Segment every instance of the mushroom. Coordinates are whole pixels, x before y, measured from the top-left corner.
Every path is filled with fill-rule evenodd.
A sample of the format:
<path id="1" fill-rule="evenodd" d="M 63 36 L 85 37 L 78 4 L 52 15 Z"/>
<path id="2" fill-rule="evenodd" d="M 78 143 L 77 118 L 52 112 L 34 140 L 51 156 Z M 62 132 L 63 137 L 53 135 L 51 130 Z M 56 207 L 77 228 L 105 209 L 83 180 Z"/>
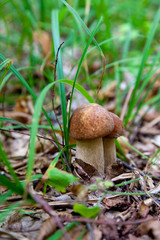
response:
<path id="1" fill-rule="evenodd" d="M 70 134 L 73 138 L 77 140 L 76 151 L 76 158 L 81 160 L 86 163 L 91 165 L 97 170 L 100 175 L 104 175 L 105 168 L 104 159 L 104 146 L 107 141 L 103 142 L 103 138 L 107 135 L 111 134 L 114 128 L 114 121 L 112 116 L 106 109 L 99 105 L 94 103 L 85 104 L 76 109 L 73 113 L 70 120 Z M 107 151 L 105 151 L 106 159 L 108 159 L 107 155 Z"/>
<path id="2" fill-rule="evenodd" d="M 116 162 L 116 151 L 115 138 L 116 138 L 120 137 L 123 133 L 124 130 L 123 123 L 119 117 L 115 114 L 111 112 L 109 112 L 110 116 L 113 118 L 114 124 L 114 128 L 110 134 L 106 135 L 103 139 L 104 157 L 104 167 L 105 171 L 108 166 L 114 164 L 112 163 Z"/>

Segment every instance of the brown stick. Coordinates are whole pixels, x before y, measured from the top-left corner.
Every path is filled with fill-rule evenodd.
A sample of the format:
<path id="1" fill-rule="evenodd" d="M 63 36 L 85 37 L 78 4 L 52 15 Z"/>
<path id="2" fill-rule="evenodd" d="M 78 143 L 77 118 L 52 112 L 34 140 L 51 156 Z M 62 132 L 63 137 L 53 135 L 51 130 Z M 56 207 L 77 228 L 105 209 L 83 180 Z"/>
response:
<path id="1" fill-rule="evenodd" d="M 97 92 L 96 97 L 96 103 L 97 101 L 98 95 L 101 87 L 103 76 L 104 76 L 105 68 L 106 61 L 104 56 L 102 52 L 101 55 L 103 63 L 103 69 L 100 81 Z"/>
<path id="2" fill-rule="evenodd" d="M 48 216 L 51 216 L 59 228 L 63 233 L 66 240 L 70 240 L 70 238 L 65 229 L 60 219 L 57 215 L 53 214 L 53 210 L 46 201 L 36 194 L 34 194 L 30 192 L 31 195 L 36 202 L 39 203 L 44 211 L 50 215 Z"/>
<path id="3" fill-rule="evenodd" d="M 81 218 L 74 217 L 76 218 L 72 217 L 74 218 L 67 218 L 63 217 L 60 219 L 62 219 L 67 222 L 71 222 L 74 221 L 79 222 L 90 223 L 106 225 L 110 225 L 112 224 L 120 226 L 127 225 L 131 225 L 143 223 L 151 220 L 158 220 L 158 217 L 150 217 L 146 219 L 140 219 L 133 221 L 121 221 L 117 222 L 114 220 L 110 218 L 104 219 L 95 219 L 83 218 L 79 217 Z"/>

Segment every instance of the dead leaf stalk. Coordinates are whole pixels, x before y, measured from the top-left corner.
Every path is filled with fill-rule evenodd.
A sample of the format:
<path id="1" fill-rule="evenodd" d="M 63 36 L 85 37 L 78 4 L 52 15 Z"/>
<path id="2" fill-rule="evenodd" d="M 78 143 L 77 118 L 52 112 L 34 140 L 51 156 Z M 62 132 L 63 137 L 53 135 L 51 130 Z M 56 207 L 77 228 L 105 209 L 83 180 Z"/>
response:
<path id="1" fill-rule="evenodd" d="M 60 219 L 57 215 L 53 214 L 53 210 L 46 201 L 36 194 L 34 194 L 30 192 L 31 195 L 34 200 L 41 205 L 42 209 L 47 213 L 48 213 L 49 216 L 52 217 L 55 222 L 59 228 L 63 233 L 66 240 L 70 240 L 70 238 L 65 229 L 62 223 L 63 219 L 62 218 L 62 222 Z"/>

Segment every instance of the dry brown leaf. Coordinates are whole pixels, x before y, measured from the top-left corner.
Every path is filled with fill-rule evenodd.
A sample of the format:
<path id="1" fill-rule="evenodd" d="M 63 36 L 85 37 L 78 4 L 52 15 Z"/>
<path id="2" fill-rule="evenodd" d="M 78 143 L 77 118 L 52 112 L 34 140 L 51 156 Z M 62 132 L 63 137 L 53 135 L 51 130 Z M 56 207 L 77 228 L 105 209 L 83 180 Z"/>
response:
<path id="1" fill-rule="evenodd" d="M 153 205 L 153 199 L 151 198 L 147 198 L 149 199 L 146 199 L 143 201 L 145 205 L 149 207 Z"/>
<path id="2" fill-rule="evenodd" d="M 113 99 L 107 102 L 107 103 L 105 107 L 107 110 L 114 113 L 116 108 L 116 98 Z"/>
<path id="3" fill-rule="evenodd" d="M 84 185 L 80 184 L 76 184 L 78 185 L 72 186 L 71 190 L 73 193 L 73 194 L 77 196 L 77 200 L 83 201 L 83 202 L 87 200 L 88 196 L 88 187 Z"/>
<path id="4" fill-rule="evenodd" d="M 150 167 L 150 174 L 156 177 L 159 177 L 160 175 L 160 170 L 159 166 L 160 162 L 160 156 L 157 160 L 156 158 L 156 163 L 155 161 L 156 165 L 152 165 L 152 166 L 151 168 L 151 163 L 148 164 L 147 169 L 149 170 Z M 155 191 L 158 190 L 159 186 L 159 185 L 158 183 L 156 188 L 155 186 Z M 153 190 L 154 192 L 154 187 Z"/>
<path id="5" fill-rule="evenodd" d="M 30 239 L 26 237 L 19 233 L 14 232 L 2 229 L 1 227 L 0 230 L 0 239 L 7 239 L 22 240 L 30 240 Z"/>
<path id="6" fill-rule="evenodd" d="M 8 140 L 4 142 L 3 146 L 5 151 L 6 151 L 7 155 L 11 155 L 12 157 L 13 159 L 13 157 L 26 156 L 26 155 L 28 151 L 29 137 L 28 135 L 24 135 L 20 134 L 15 131 L 16 132 L 11 132 L 10 134 L 10 138 L 6 139 Z"/>
<path id="7" fill-rule="evenodd" d="M 4 113 L 0 111 L 0 117 L 6 117 L 20 122 L 24 124 L 31 124 L 32 120 L 32 116 L 29 114 L 23 112 L 19 112 L 13 111 L 14 112 L 10 111 L 5 111 Z"/>
<path id="8" fill-rule="evenodd" d="M 78 240 L 77 239 L 84 230 L 84 233 L 81 239 L 86 240 L 90 240 L 91 238 L 91 234 L 87 229 L 85 225 L 80 224 L 78 225 L 69 231 L 67 232 L 70 238 L 70 239 L 74 240 Z M 91 232 L 92 230 L 93 236 L 94 234 L 94 239 L 99 240 L 100 240 L 102 236 L 102 232 L 100 231 L 98 227 L 94 226 L 93 225 Z M 61 239 L 60 237 L 60 240 L 64 240 L 64 235 Z"/>
<path id="9" fill-rule="evenodd" d="M 160 135 L 160 129 L 159 129 L 152 127 L 151 127 L 148 129 L 144 127 L 139 130 L 139 131 L 141 134 L 150 135 L 148 134 L 153 135 Z"/>
<path id="10" fill-rule="evenodd" d="M 150 193 L 155 194 L 160 192 L 160 182 L 158 182 L 156 186 L 152 188 L 151 189 L 149 192 Z"/>
<path id="11" fill-rule="evenodd" d="M 160 240 L 160 222 L 157 220 L 150 220 L 150 221 L 143 223 L 142 223 L 138 226 L 136 230 L 136 234 L 139 236 L 148 235 L 146 236 L 151 236 L 151 238 L 156 240 Z"/>
<path id="12" fill-rule="evenodd" d="M 118 231 L 116 225 L 112 224 L 106 224 L 108 225 L 103 225 L 101 226 L 103 235 L 105 237 L 102 239 L 109 240 L 117 240 L 121 239 L 119 237 Z"/>
<path id="13" fill-rule="evenodd" d="M 57 228 L 57 224 L 56 223 L 52 217 L 51 217 L 45 221 L 42 226 L 38 235 L 37 240 L 43 240 L 45 239 L 54 233 Z"/>
<path id="14" fill-rule="evenodd" d="M 160 146 L 160 135 L 158 135 L 154 137 L 155 138 L 151 140 L 152 143 L 159 148 Z"/>
<path id="15" fill-rule="evenodd" d="M 132 172 L 130 173 L 124 173 L 118 176 L 111 179 L 113 181 L 115 181 L 127 179 L 132 179 L 133 177 L 133 173 Z"/>
<path id="16" fill-rule="evenodd" d="M 15 234 L 15 238 L 16 237 L 16 233 L 18 237 L 19 234 L 19 238 L 17 237 L 17 240 L 23 239 L 23 235 L 25 236 L 24 239 L 37 239 L 37 234 L 43 222 L 48 218 L 48 214 L 47 214 L 42 211 L 37 212 L 33 212 L 33 216 L 32 214 L 22 214 L 17 211 L 16 212 L 14 211 L 8 216 L 3 225 L 3 230 L 5 230 L 12 234 L 11 235 L 11 236 Z M 28 208 L 27 209 L 28 211 Z"/>
<path id="17" fill-rule="evenodd" d="M 113 81 L 105 88 L 100 89 L 99 94 L 99 96 L 98 94 L 100 100 L 103 100 L 107 98 L 114 98 L 116 93 L 116 81 Z"/>
<path id="18" fill-rule="evenodd" d="M 58 151 L 56 146 L 49 140 L 45 139 L 43 137 L 41 138 L 37 138 L 36 141 L 36 152 L 39 153 L 41 152 L 43 155 L 49 152 L 51 154 L 53 154 Z M 60 135 L 56 134 L 57 138 L 58 138 L 58 142 L 61 143 L 62 139 Z M 53 140 L 54 138 L 52 136 L 46 135 L 45 137 Z"/>
<path id="19" fill-rule="evenodd" d="M 32 101 L 31 96 L 21 96 L 23 97 L 19 97 L 16 101 L 15 108 L 14 106 L 14 111 L 18 112 L 22 112 L 24 113 L 31 114 L 32 116 L 34 109 Z"/>
<path id="20" fill-rule="evenodd" d="M 114 215 L 114 218 L 119 219 L 125 221 L 129 219 L 129 217 L 130 219 L 133 213 L 132 208 L 132 206 L 130 207 L 126 210 L 122 212 L 119 212 Z"/>
<path id="21" fill-rule="evenodd" d="M 34 169 L 39 169 L 48 168 L 50 164 L 52 161 L 51 159 L 48 159 L 48 157 L 42 156 L 38 157 L 40 156 L 36 156 L 35 158 L 35 162 Z"/>
<path id="22" fill-rule="evenodd" d="M 51 46 L 51 38 L 50 34 L 45 31 L 41 30 L 38 32 L 34 31 L 33 33 L 33 37 L 36 42 L 42 47 L 43 57 L 44 58 L 48 57 L 47 58 L 46 64 L 48 64 L 50 62 Z"/>
<path id="23" fill-rule="evenodd" d="M 152 110 L 150 110 L 146 113 L 145 114 L 143 117 L 144 111 L 145 110 L 142 110 L 138 113 L 142 115 L 144 120 L 148 122 L 150 122 L 154 120 L 155 119 L 160 116 L 160 112 L 156 111 L 155 112 L 152 108 Z"/>
<path id="24" fill-rule="evenodd" d="M 144 125 L 145 126 L 140 129 L 143 129 L 144 132 L 145 128 L 147 132 L 147 129 L 151 128 L 160 123 L 160 113 L 159 116 L 158 116 L 148 123 Z"/>
<path id="25" fill-rule="evenodd" d="M 106 168 L 106 177 L 107 175 L 106 179 L 111 179 L 115 178 L 115 177 L 120 175 L 120 174 L 124 173 L 125 169 L 124 171 L 124 165 L 121 163 L 119 162 L 117 163 L 118 162 L 114 163 Z"/>
<path id="26" fill-rule="evenodd" d="M 117 197 L 107 198 L 107 197 L 102 200 L 102 202 L 103 206 L 107 209 L 116 208 L 120 208 L 122 211 L 122 207 L 128 205 L 128 202 L 127 202 L 125 197 L 119 197 L 121 196 Z"/>
<path id="27" fill-rule="evenodd" d="M 102 64 L 100 60 L 96 58 L 98 58 L 98 57 L 97 55 L 95 59 L 97 59 L 93 62 L 92 63 L 90 67 L 89 68 L 89 72 L 92 73 L 96 72 L 97 70 L 101 68 Z"/>
<path id="28" fill-rule="evenodd" d="M 141 202 L 139 210 L 139 213 L 142 218 L 146 218 L 149 212 L 149 207 L 145 204 L 144 200 L 143 202 Z"/>
<path id="29" fill-rule="evenodd" d="M 150 237 L 146 235 L 139 237 L 137 237 L 131 234 L 129 234 L 128 239 L 129 240 L 152 240 L 152 238 L 150 238 Z"/>

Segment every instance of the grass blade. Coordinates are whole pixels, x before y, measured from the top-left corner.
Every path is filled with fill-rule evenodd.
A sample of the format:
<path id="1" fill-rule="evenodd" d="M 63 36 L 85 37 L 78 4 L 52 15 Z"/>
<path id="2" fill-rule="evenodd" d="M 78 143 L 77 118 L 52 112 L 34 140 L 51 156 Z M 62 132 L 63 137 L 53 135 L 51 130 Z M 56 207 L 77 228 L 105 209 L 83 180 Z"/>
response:
<path id="1" fill-rule="evenodd" d="M 22 185 L 20 184 L 21 185 L 17 185 L 13 182 L 10 181 L 12 180 L 9 180 L 6 176 L 1 173 L 0 174 L 0 184 L 4 186 L 15 193 L 21 196 L 23 196 L 24 192 L 24 189 Z"/>
<path id="2" fill-rule="evenodd" d="M 102 17 L 98 22 L 93 31 L 91 34 L 91 35 L 87 43 L 82 55 L 80 60 L 79 63 L 76 73 L 75 78 L 73 84 L 71 95 L 70 99 L 70 103 L 68 117 L 68 130 L 69 128 L 69 124 L 71 109 L 72 100 L 75 86 L 78 76 L 81 66 L 87 52 L 87 50 L 91 43 L 94 37 L 94 36 L 99 28 L 101 23 L 102 23 Z"/>
<path id="3" fill-rule="evenodd" d="M 49 84 L 42 90 L 37 99 L 35 105 L 33 117 L 32 122 L 31 131 L 30 146 L 28 160 L 28 164 L 26 178 L 26 180 L 27 184 L 30 180 L 32 173 L 34 163 L 35 149 L 36 137 L 38 130 L 38 126 L 40 115 L 40 114 L 45 97 L 48 91 L 57 83 L 67 83 L 71 85 L 73 85 L 73 81 L 66 79 L 62 80 L 58 80 L 54 82 Z M 80 85 L 76 84 L 75 83 L 75 88 L 82 90 L 88 97 L 89 95 L 86 90 L 81 87 Z M 90 98 L 92 102 L 96 102 L 91 98 L 91 95 Z"/>
<path id="4" fill-rule="evenodd" d="M 136 94 L 138 89 L 141 82 L 141 78 L 143 71 L 144 68 L 148 57 L 151 44 L 157 28 L 160 18 L 160 8 L 159 8 L 156 14 L 151 28 L 149 32 L 147 40 L 145 46 L 143 54 L 141 63 L 137 77 L 134 88 L 132 94 L 129 104 L 128 111 L 125 118 L 124 123 L 124 125 L 125 127 L 130 119 L 131 114 L 137 102 L 135 100 Z"/>
<path id="5" fill-rule="evenodd" d="M 18 201 L 20 202 L 17 202 L 11 205 L 4 211 L 0 214 L 0 223 L 4 222 L 5 218 L 14 210 L 22 204 L 22 202 Z"/>
<path id="6" fill-rule="evenodd" d="M 3 149 L 1 141 L 0 142 L 0 162 L 1 160 L 4 164 L 8 169 L 8 170 L 16 184 L 17 184 L 17 187 L 21 187 L 20 181 L 19 180 L 16 174 L 9 161 Z"/>
<path id="7" fill-rule="evenodd" d="M 29 85 L 21 75 L 11 63 L 10 69 L 21 82 L 26 88 L 33 97 L 35 99 L 36 99 L 36 95 L 33 91 Z M 0 55 L 0 59 L 1 61 L 5 61 L 6 59 L 1 53 Z M 0 90 L 1 92 L 1 87 Z"/>
<path id="8" fill-rule="evenodd" d="M 10 67 L 10 69 L 16 76 L 26 88 L 32 96 L 34 99 L 35 101 L 37 97 L 36 95 L 33 91 L 31 87 L 29 85 L 17 70 L 12 64 Z M 42 109 L 45 116 L 47 120 L 50 125 L 56 141 L 59 148 L 60 150 L 60 148 L 56 135 L 51 122 L 45 110 L 43 109 Z M 6 82 L 7 82 L 8 78 L 6 78 L 4 82 L 2 82 L 4 83 L 0 85 L 0 92 L 1 90 Z M 6 59 L 1 53 L 0 55 L 0 59 L 1 61 L 5 61 Z"/>
<path id="9" fill-rule="evenodd" d="M 66 100 L 64 84 L 60 82 L 59 85 L 59 90 L 61 102 L 61 107 L 63 122 L 64 136 L 65 140 L 65 144 L 68 145 L 69 145 L 69 137 L 67 127 L 67 115 Z M 60 41 L 59 24 L 59 17 L 58 19 L 59 14 L 59 10 L 52 10 L 52 33 L 54 45 L 55 58 L 57 53 L 57 52 L 60 45 Z M 64 78 L 63 73 L 63 67 L 61 55 L 61 50 L 59 50 L 58 59 L 57 65 L 58 79 L 62 79 Z"/>
<path id="10" fill-rule="evenodd" d="M 11 64 L 11 61 L 8 59 L 5 60 L 5 61 L 0 64 L 0 69 L 1 71 L 4 67 L 5 69 L 2 75 L 0 81 L 0 85 L 1 83 L 8 72 L 10 68 Z"/>
<path id="11" fill-rule="evenodd" d="M 10 1 L 11 0 L 6 0 L 5 2 L 1 3 L 0 2 L 0 7 L 1 7 L 6 4 L 6 3 Z"/>
<path id="12" fill-rule="evenodd" d="M 9 190 L 3 194 L 1 194 L 0 199 L 0 204 L 1 204 L 7 200 L 7 198 L 11 196 L 13 192 L 10 190 Z"/>
<path id="13" fill-rule="evenodd" d="M 84 29 L 85 29 L 89 36 L 91 36 L 91 32 L 90 31 L 84 22 L 75 10 L 75 9 L 72 8 L 65 0 L 61 0 L 62 3 L 66 5 L 68 9 L 72 14 L 75 18 L 77 20 L 79 21 L 77 22 L 80 22 Z M 101 48 L 95 39 L 94 37 L 93 40 L 99 51 L 102 55 L 104 55 L 102 50 Z"/>

